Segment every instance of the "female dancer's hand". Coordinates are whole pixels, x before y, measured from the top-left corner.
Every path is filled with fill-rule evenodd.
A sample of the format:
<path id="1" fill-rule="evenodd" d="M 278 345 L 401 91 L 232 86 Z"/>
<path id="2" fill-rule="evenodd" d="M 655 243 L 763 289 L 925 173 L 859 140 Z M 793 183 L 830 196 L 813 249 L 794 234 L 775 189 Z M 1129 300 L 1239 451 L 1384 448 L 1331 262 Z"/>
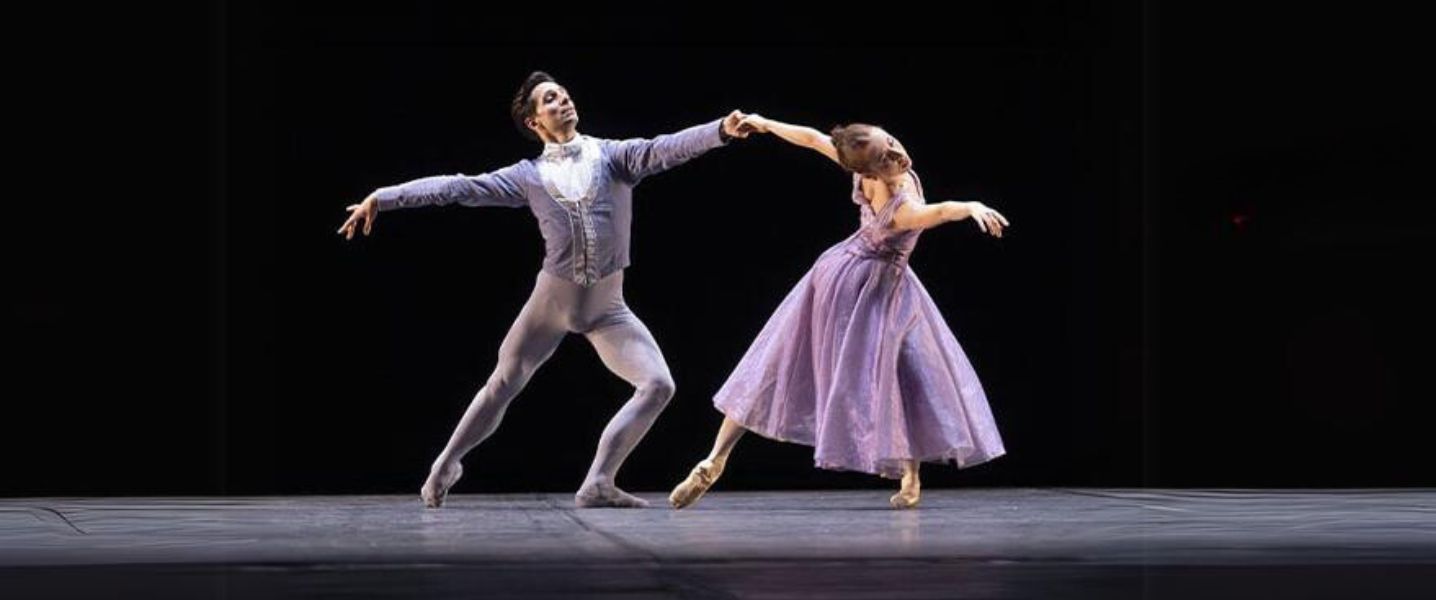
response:
<path id="1" fill-rule="evenodd" d="M 336 233 L 344 235 L 346 240 L 351 240 L 356 229 L 362 222 L 363 227 L 362 231 L 367 237 L 371 233 L 373 224 L 379 212 L 377 205 L 377 199 L 371 195 L 359 204 L 351 205 L 345 209 L 351 212 L 349 216 Z"/>
<path id="2" fill-rule="evenodd" d="M 983 232 L 988 233 L 998 238 L 1002 237 L 1004 228 L 1010 225 L 1006 218 L 996 211 L 979 202 L 973 201 L 967 203 L 969 208 L 971 218 L 976 222 Z"/>
<path id="3" fill-rule="evenodd" d="M 756 114 L 748 114 L 739 122 L 738 127 L 741 130 L 762 133 L 769 133 L 769 121 L 760 115 Z"/>

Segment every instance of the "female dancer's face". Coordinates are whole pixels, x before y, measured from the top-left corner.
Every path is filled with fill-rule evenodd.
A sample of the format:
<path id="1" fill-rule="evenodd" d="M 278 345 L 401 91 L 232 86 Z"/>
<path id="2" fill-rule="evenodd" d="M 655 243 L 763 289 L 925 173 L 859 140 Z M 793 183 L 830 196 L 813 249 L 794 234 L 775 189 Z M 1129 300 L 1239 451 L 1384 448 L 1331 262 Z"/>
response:
<path id="1" fill-rule="evenodd" d="M 873 128 L 872 133 L 873 143 L 869 145 L 871 171 L 870 175 L 876 177 L 884 179 L 894 179 L 904 174 L 912 168 L 912 161 L 902 144 L 894 137 L 881 128 Z"/>
<path id="2" fill-rule="evenodd" d="M 574 104 L 566 89 L 556 83 L 546 82 L 535 87 L 531 94 L 536 109 L 533 117 L 529 118 L 529 126 L 551 135 L 574 128 L 578 121 L 578 115 Z"/>

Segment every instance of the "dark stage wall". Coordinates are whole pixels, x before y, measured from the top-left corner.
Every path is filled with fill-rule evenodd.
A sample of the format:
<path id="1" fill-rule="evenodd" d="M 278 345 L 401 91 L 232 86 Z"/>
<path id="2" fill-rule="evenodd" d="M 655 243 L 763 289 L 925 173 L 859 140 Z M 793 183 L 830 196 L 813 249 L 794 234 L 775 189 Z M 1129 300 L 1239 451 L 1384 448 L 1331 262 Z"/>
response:
<path id="1" fill-rule="evenodd" d="M 78 31 L 23 73 L 34 79 L 32 163 L 10 224 L 14 272 L 8 429 L 1 495 L 412 492 L 494 362 L 499 342 L 530 290 L 543 250 L 528 210 L 445 208 L 383 213 L 371 238 L 346 243 L 334 234 L 349 205 L 376 187 L 430 174 L 483 172 L 538 153 L 508 122 L 507 100 L 529 69 L 549 70 L 575 95 L 585 133 L 602 137 L 654 136 L 740 109 L 822 128 L 856 119 L 886 125 L 911 151 L 930 199 L 982 199 L 1015 223 L 1005 239 L 984 238 L 969 221 L 926 232 L 911 262 L 981 374 L 1010 455 L 967 472 L 929 467 L 927 485 L 1278 486 L 1430 485 L 1430 308 L 1431 97 L 1417 86 L 1428 50 L 1398 15 L 1228 14 L 1104 3 L 943 15 L 664 15 L 492 14 L 476 8 L 328 9 L 243 4 L 198 14 L 126 15 L 157 30 L 154 36 Z M 822 251 L 857 227 L 847 176 L 818 155 L 768 139 L 743 140 L 639 186 L 626 298 L 660 342 L 678 385 L 677 397 L 621 473 L 619 484 L 639 490 L 668 489 L 706 452 L 720 418 L 709 400 L 778 302 Z M 604 423 L 630 392 L 575 335 L 531 381 L 492 440 L 471 454 L 460 492 L 573 490 L 581 479 Z M 729 489 L 885 486 L 874 478 L 812 470 L 809 449 L 750 438 L 741 443 L 723 483 Z"/>

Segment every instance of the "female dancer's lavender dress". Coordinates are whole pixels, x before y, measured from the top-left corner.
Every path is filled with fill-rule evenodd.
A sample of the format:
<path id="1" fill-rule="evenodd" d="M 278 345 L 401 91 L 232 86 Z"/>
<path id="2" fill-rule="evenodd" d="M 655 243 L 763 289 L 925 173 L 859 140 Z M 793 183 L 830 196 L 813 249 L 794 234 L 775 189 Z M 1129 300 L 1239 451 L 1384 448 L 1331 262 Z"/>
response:
<path id="1" fill-rule="evenodd" d="M 960 469 L 999 457 L 1005 452 L 980 382 L 959 344 L 907 262 L 920 231 L 897 231 L 891 223 L 901 203 L 922 203 L 921 191 L 900 190 L 877 213 L 872 210 L 855 175 L 853 199 L 860 207 L 861 227 L 855 234 L 826 251 L 783 301 L 715 397 L 715 407 L 746 428 L 769 438 L 814 446 L 816 467 L 860 471 L 892 478 L 901 477 L 901 460 L 954 461 Z"/>

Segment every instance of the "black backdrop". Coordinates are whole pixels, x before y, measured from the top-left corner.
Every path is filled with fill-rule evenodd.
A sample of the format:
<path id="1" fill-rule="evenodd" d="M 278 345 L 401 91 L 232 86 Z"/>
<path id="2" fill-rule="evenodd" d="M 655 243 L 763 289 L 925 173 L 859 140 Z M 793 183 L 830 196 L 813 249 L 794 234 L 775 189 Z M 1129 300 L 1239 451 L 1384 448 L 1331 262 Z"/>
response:
<path id="1" fill-rule="evenodd" d="M 821 127 L 857 119 L 886 125 L 912 152 L 930 199 L 983 199 L 1015 222 L 1008 238 L 993 241 L 965 222 L 926 232 L 912 261 L 983 378 L 1010 455 L 970 471 L 928 468 L 926 485 L 1281 486 L 1430 485 L 1429 313 L 1431 120 L 1419 68 L 1429 53 L 1400 15 L 1256 14 L 1104 3 L 939 13 L 772 15 L 739 11 L 586 14 L 428 5 L 416 8 L 236 6 L 126 14 L 37 48 L 25 67 L 27 156 L 10 223 L 13 294 L 4 495 L 412 492 L 495 359 L 498 343 L 530 290 L 543 248 L 527 210 L 446 208 L 384 213 L 372 238 L 346 243 L 333 234 L 344 210 L 375 187 L 429 174 L 485 171 L 536 153 L 507 119 L 507 98 L 529 69 L 549 70 L 575 94 L 585 133 L 603 137 L 653 136 L 740 109 Z M 823 250 L 856 227 L 847 176 L 815 154 L 757 138 L 718 151 L 639 186 L 627 298 L 661 343 L 678 385 L 677 397 L 620 474 L 620 485 L 641 491 L 668 489 L 707 449 L 720 418 L 708 401 L 782 296 Z M 497 434 L 471 455 L 461 491 L 573 491 L 582 477 L 603 424 L 629 392 L 574 335 L 528 385 Z M 738 448 L 727 489 L 882 486 L 875 478 L 813 470 L 810 450 L 749 437 Z"/>

